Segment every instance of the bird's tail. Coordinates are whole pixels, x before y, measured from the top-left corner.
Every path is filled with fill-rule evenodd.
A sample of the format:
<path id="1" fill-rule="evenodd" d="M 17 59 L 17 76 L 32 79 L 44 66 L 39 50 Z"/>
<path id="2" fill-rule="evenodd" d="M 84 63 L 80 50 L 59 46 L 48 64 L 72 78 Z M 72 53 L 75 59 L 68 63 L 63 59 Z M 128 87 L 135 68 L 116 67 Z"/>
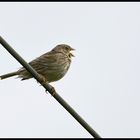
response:
<path id="1" fill-rule="evenodd" d="M 14 76 L 18 75 L 18 74 L 17 70 L 16 72 L 13 72 L 5 74 L 0 76 L 0 80 L 1 80 Z"/>

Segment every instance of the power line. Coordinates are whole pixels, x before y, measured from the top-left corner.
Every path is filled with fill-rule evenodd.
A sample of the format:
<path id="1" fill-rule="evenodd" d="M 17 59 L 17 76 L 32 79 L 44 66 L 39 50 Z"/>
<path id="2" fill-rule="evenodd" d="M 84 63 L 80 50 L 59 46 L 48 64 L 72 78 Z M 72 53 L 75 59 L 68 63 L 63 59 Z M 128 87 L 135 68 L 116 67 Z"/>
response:
<path id="1" fill-rule="evenodd" d="M 36 71 L 21 57 L 7 42 L 0 36 L 0 42 L 5 49 L 20 63 L 23 67 L 25 67 L 28 72 L 30 72 L 31 75 L 47 90 L 45 91 L 48 91 L 66 110 L 79 122 L 91 135 L 96 138 L 101 138 L 98 133 L 94 130 L 92 128 L 76 111 L 60 96 L 50 84 L 46 83 L 42 83 L 42 79 Z"/>

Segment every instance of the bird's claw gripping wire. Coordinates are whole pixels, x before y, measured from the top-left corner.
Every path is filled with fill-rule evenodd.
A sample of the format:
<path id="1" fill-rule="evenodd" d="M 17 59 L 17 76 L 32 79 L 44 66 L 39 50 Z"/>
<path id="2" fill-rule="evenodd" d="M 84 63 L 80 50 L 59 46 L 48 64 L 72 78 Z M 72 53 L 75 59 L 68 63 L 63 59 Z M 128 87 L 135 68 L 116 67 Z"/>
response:
<path id="1" fill-rule="evenodd" d="M 43 75 L 39 74 L 40 78 L 41 82 L 40 80 L 41 85 L 43 85 L 47 83 L 47 80 Z M 52 96 L 54 96 L 56 92 L 54 87 L 51 87 L 50 92 Z M 47 89 L 45 92 L 48 93 Z"/>

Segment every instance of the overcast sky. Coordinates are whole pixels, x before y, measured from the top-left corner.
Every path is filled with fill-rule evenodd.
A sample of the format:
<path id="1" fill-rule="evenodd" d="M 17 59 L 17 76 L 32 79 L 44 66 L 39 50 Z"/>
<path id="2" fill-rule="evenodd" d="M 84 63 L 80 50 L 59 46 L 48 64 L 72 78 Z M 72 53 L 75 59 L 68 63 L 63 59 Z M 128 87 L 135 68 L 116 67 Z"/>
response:
<path id="1" fill-rule="evenodd" d="M 67 44 L 76 49 L 75 56 L 72 61 L 71 67 L 65 77 L 59 81 L 52 83 L 58 92 L 92 127 L 96 131 L 103 137 L 111 137 L 115 138 L 126 137 L 140 137 L 140 67 L 139 63 L 140 57 L 140 2 L 84 2 L 16 2 L 0 2 L 0 34 L 24 59 L 28 62 L 50 50 L 58 44 L 63 43 Z M 0 82 L 0 137 L 17 137 L 26 138 L 24 137 L 43 138 L 90 138 L 92 137 L 50 94 L 46 94 L 44 89 L 33 79 L 21 82 L 20 80 L 13 77 Z M 17 70 L 22 66 L 0 45 L 0 75 Z"/>

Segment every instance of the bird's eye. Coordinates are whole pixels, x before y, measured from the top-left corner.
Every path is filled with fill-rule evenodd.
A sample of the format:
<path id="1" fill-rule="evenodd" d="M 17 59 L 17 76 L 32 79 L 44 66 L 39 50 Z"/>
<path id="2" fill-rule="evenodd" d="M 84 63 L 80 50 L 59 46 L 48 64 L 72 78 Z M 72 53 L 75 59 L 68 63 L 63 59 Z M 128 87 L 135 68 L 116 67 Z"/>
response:
<path id="1" fill-rule="evenodd" d="M 68 46 L 67 48 L 66 46 L 65 49 L 68 53 L 69 49 Z"/>

